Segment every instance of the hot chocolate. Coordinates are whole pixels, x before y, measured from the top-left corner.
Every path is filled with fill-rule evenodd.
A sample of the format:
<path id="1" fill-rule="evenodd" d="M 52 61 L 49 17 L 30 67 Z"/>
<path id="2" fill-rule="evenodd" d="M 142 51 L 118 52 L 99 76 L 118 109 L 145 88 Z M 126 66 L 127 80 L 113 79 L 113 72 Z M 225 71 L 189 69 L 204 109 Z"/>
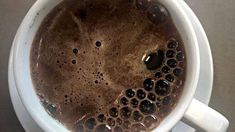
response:
<path id="1" fill-rule="evenodd" d="M 59 121 L 72 131 L 97 131 L 101 132 L 106 131 L 149 131 L 155 128 L 171 111 L 175 107 L 183 89 L 186 69 L 186 62 L 184 49 L 182 40 L 166 8 L 158 2 L 154 2 L 147 0 L 96 0 L 92 1 L 82 0 L 65 0 L 50 12 L 43 21 L 35 37 L 31 51 L 31 70 L 34 85 L 43 105 L 50 115 Z"/>

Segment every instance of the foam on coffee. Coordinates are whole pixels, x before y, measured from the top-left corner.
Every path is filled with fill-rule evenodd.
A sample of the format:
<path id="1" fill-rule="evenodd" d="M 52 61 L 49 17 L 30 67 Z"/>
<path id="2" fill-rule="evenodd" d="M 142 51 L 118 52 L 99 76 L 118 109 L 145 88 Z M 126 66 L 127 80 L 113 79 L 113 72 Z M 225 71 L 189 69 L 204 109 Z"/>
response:
<path id="1" fill-rule="evenodd" d="M 49 114 L 73 131 L 148 131 L 154 129 L 175 106 L 181 93 L 186 70 L 183 43 L 166 9 L 159 3 L 146 0 L 126 1 L 128 0 L 104 0 L 86 1 L 66 0 L 53 9 L 44 20 L 38 31 L 32 46 L 31 55 L 31 67 L 33 82 L 43 105 Z"/>

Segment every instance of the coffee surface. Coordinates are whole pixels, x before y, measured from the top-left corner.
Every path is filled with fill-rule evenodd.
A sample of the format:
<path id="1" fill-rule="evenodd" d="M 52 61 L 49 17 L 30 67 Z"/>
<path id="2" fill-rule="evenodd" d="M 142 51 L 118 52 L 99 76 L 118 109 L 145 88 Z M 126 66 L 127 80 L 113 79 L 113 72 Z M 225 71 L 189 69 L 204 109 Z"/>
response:
<path id="1" fill-rule="evenodd" d="M 185 77 L 186 67 L 186 61 L 184 53 L 183 43 L 178 32 L 173 23 L 167 10 L 160 3 L 143 0 L 96 0 L 90 1 L 66 0 L 61 3 L 51 11 L 43 21 L 37 33 L 31 49 L 31 70 L 34 85 L 43 105 L 50 115 L 62 123 L 72 131 L 135 131 L 149 131 L 157 127 L 161 120 L 170 113 L 177 103 L 182 91 Z"/>

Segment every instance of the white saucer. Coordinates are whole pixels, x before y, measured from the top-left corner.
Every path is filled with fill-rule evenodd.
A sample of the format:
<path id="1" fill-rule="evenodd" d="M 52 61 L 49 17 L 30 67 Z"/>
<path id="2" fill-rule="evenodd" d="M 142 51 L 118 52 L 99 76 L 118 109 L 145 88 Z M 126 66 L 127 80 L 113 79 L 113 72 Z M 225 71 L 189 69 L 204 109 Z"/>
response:
<path id="1" fill-rule="evenodd" d="M 198 40 L 200 52 L 201 67 L 200 72 L 199 82 L 197 86 L 197 90 L 195 96 L 195 98 L 206 104 L 208 104 L 210 100 L 212 90 L 213 80 L 213 64 L 211 52 L 209 43 L 206 35 L 204 30 L 195 14 L 193 12 L 187 4 L 182 0 L 178 0 L 178 1 L 181 5 L 190 19 L 192 24 L 194 27 Z M 11 80 L 11 82 L 9 85 L 10 94 L 12 102 L 18 118 L 21 124 L 26 131 L 27 132 L 41 132 L 43 131 L 35 122 L 26 110 L 23 104 L 22 103 L 17 90 L 14 83 L 11 83 L 16 81 L 14 81 L 12 66 L 12 51 L 11 51 L 9 63 L 8 76 L 8 80 Z M 195 130 L 186 124 L 180 121 L 172 130 L 172 132 L 194 132 Z M 17 33 L 14 40 L 15 42 L 18 38 Z"/>

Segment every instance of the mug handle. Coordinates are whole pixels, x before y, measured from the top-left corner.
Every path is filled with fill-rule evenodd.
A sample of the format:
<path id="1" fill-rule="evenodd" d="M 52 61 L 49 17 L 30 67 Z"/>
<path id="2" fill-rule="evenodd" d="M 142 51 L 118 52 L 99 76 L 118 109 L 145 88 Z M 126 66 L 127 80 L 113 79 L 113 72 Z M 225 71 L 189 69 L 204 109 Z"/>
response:
<path id="1" fill-rule="evenodd" d="M 184 116 L 184 117 L 183 121 L 190 125 L 196 129 L 200 131 L 200 130 L 208 132 L 226 132 L 227 129 L 229 125 L 229 121 L 222 115 L 216 111 L 206 105 L 195 99 L 193 99 Z"/>

